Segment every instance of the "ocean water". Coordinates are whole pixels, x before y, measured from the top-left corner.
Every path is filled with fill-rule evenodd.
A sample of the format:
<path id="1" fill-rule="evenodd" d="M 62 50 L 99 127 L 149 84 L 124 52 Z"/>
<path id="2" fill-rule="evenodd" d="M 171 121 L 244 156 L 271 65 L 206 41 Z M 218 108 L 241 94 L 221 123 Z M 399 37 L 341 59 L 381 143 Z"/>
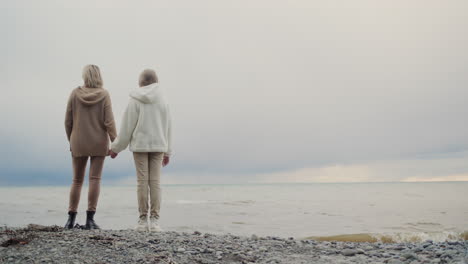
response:
<path id="1" fill-rule="evenodd" d="M 439 182 L 437 183 L 332 183 L 274 184 L 218 185 L 162 185 L 162 203 L 160 224 L 164 230 L 188 232 L 229 233 L 240 235 L 250 235 L 310 238 L 328 240 L 402 242 L 416 242 L 430 239 L 435 241 L 456 240 L 468 240 L 468 182 Z M 0 225 L 13 226 L 24 226 L 30 223 L 61 226 L 66 222 L 69 187 L 0 187 Z M 136 192 L 136 186 L 105 186 L 101 187 L 101 193 L 96 220 L 104 229 L 126 229 L 134 227 L 138 219 Z M 77 221 L 84 224 L 87 199 L 87 189 L 83 188 Z"/>

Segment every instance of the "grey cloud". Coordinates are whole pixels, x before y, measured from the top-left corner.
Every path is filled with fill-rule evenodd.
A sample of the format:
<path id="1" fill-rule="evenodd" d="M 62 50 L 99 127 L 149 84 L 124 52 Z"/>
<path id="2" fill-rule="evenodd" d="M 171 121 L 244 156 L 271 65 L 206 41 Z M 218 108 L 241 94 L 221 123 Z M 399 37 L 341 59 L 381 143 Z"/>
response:
<path id="1" fill-rule="evenodd" d="M 140 5 L 128 2 L 103 1 L 97 4 L 91 1 L 67 4 L 50 1 L 9 2 L 2 11 L 0 28 L 7 38 L 0 45 L 4 59 L 1 63 L 1 116 L 3 141 L 15 142 L 14 148 L 28 156 L 31 164 L 49 164 L 66 168 L 67 143 L 64 134 L 62 121 L 66 98 L 71 90 L 81 83 L 80 74 L 82 66 L 89 63 L 98 64 L 102 69 L 106 88 L 111 92 L 118 126 L 128 98 L 128 91 L 135 86 L 139 72 L 146 67 L 156 68 L 162 84 L 168 89 L 174 116 L 176 154 L 170 173 L 186 173 L 190 171 L 230 174 L 266 173 L 347 164 L 365 164 L 378 160 L 410 160 L 422 153 L 444 153 L 454 149 L 465 151 L 468 146 L 468 126 L 464 120 L 468 113 L 466 104 L 468 67 L 467 35 L 459 33 L 468 27 L 468 19 L 465 14 L 467 3 L 459 1 L 396 1 L 386 2 L 354 1 L 347 3 L 335 1 L 248 1 L 227 2 L 212 1 L 182 2 L 150 1 Z M 108 167 L 131 170 L 131 161 L 114 161 Z M 127 153 L 121 159 L 131 159 Z M 449 171 L 449 166 L 439 165 Z"/>

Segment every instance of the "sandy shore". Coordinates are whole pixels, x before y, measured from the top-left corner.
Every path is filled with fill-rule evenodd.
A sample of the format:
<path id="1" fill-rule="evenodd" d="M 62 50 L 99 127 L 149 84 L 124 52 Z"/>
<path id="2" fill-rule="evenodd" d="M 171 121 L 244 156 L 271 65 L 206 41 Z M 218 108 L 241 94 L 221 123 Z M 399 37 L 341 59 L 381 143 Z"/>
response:
<path id="1" fill-rule="evenodd" d="M 26 228 L 0 229 L 0 263 L 207 263 L 347 263 L 409 263 L 413 264 L 422 263 L 468 263 L 468 241 L 435 243 L 431 241 L 420 243 L 389 244 L 375 243 L 329 242 L 324 241 L 287 239 L 276 237 L 242 237 L 228 234 L 224 235 L 203 234 L 199 232 L 189 233 L 166 232 L 156 233 L 136 232 L 132 230 L 102 230 L 94 231 L 76 230 L 66 231 L 59 227 L 54 226 L 48 227 L 31 225 Z"/>

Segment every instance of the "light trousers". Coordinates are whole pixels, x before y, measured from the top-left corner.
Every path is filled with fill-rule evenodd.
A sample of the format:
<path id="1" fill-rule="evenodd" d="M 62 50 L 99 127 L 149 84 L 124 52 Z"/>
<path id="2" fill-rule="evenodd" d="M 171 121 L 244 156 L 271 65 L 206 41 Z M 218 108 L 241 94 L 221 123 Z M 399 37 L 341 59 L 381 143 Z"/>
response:
<path id="1" fill-rule="evenodd" d="M 159 219 L 161 196 L 160 183 L 161 171 L 164 153 L 160 152 L 135 152 L 133 153 L 137 177 L 137 193 L 139 212 L 140 218 L 144 218 L 148 216 L 148 213 L 152 217 Z"/>
<path id="2" fill-rule="evenodd" d="M 90 159 L 89 182 L 88 199 L 88 211 L 96 211 L 100 190 L 101 175 L 105 158 L 104 156 L 92 156 Z M 77 212 L 78 207 L 80 199 L 81 191 L 84 180 L 86 167 L 87 163 L 89 157 L 72 157 L 73 169 L 73 179 L 70 191 L 69 204 L 69 211 Z"/>

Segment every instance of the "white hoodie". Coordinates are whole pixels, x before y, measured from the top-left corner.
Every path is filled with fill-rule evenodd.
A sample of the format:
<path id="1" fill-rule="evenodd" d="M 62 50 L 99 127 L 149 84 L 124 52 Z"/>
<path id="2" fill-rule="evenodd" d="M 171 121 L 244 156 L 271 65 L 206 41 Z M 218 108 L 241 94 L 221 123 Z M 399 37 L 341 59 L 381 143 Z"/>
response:
<path id="1" fill-rule="evenodd" d="M 163 89 L 159 87 L 158 83 L 154 83 L 147 86 L 137 88 L 130 93 L 130 100 L 123 116 L 120 133 L 111 146 L 112 151 L 118 153 L 125 149 L 130 144 L 129 151 L 136 152 L 164 152 L 166 156 L 170 156 L 172 151 L 171 148 L 171 118 L 169 106 L 164 94 Z"/>

